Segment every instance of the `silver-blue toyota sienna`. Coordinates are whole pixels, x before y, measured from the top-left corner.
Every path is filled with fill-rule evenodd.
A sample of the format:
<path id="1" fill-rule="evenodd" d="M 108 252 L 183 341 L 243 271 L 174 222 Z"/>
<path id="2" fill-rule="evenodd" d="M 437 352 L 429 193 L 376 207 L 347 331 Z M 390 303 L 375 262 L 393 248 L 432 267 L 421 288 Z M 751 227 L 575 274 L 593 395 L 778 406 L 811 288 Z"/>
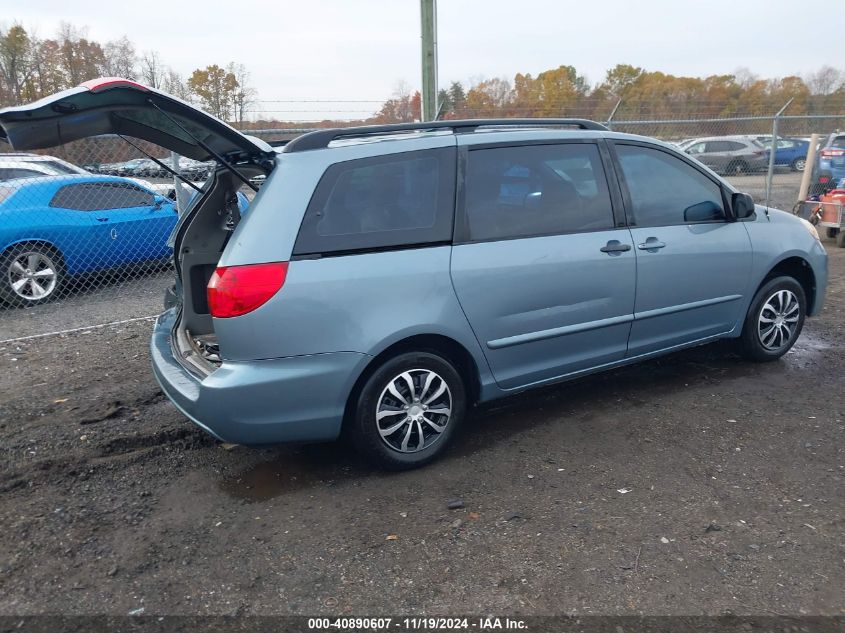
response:
<path id="1" fill-rule="evenodd" d="M 694 159 L 655 139 L 611 132 L 599 124 L 582 120 L 471 120 L 323 130 L 299 136 L 279 151 L 168 95 L 128 80 L 95 80 L 30 105 L 2 110 L 0 124 L 15 149 L 36 149 L 98 134 L 119 134 L 150 141 L 187 157 L 219 165 L 181 216 L 171 237 L 177 282 L 152 332 L 152 366 L 163 391 L 186 416 L 220 440 L 245 444 L 334 440 L 343 432 L 362 453 L 384 468 L 420 467 L 442 453 L 474 404 L 729 337 L 747 358 L 757 361 L 777 360 L 796 343 L 806 316 L 819 314 L 825 297 L 827 260 L 814 226 L 792 215 L 758 205 Z M 242 217 L 235 193 L 267 177 Z"/>

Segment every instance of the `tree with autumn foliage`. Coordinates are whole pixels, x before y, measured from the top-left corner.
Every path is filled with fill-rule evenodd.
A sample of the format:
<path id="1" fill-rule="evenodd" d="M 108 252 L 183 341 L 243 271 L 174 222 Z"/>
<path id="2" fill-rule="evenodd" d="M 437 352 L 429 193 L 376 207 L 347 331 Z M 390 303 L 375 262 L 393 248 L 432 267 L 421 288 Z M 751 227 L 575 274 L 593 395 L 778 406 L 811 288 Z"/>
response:
<path id="1" fill-rule="evenodd" d="M 188 87 L 199 99 L 203 108 L 212 115 L 224 120 L 231 118 L 236 93 L 239 86 L 237 79 L 234 73 L 214 64 L 202 69 L 194 70 L 188 81 Z"/>

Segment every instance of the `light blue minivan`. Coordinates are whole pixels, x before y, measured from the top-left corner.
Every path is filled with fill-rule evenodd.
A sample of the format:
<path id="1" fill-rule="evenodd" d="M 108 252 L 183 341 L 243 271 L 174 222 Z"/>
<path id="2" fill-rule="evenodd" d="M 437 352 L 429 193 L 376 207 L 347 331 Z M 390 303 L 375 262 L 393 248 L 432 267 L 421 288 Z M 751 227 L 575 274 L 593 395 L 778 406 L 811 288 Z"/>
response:
<path id="1" fill-rule="evenodd" d="M 145 139 L 199 161 L 216 160 L 219 164 L 172 233 L 178 281 L 154 330 L 151 349 L 154 372 L 165 394 L 192 420 L 221 440 L 246 444 L 333 440 L 343 433 L 374 462 L 388 468 L 410 468 L 429 462 L 444 450 L 473 404 L 724 338 L 734 338 L 744 355 L 757 362 L 778 359 L 796 342 L 806 317 L 822 310 L 828 263 L 814 226 L 792 215 L 760 206 L 692 158 L 655 139 L 615 133 L 585 120 L 471 120 L 323 130 L 298 137 L 280 152 L 161 92 L 128 81 L 111 79 L 92 82 L 31 105 L 3 110 L 0 123 L 16 149 L 33 149 L 96 134 L 120 133 Z M 243 219 L 233 201 L 236 190 L 267 176 Z"/>

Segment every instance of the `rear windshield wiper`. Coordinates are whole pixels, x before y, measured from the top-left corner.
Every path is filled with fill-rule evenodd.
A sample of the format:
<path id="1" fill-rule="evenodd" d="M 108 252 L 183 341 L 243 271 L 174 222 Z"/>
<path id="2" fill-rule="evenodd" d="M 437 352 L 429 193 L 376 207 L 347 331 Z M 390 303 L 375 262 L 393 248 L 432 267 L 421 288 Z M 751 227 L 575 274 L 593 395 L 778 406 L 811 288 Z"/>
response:
<path id="1" fill-rule="evenodd" d="M 160 167 L 170 173 L 175 177 L 201 194 L 203 190 L 164 163 L 148 153 L 139 146 L 122 135 L 118 134 L 117 136 L 134 148 L 156 163 Z"/>
<path id="2" fill-rule="evenodd" d="M 258 187 L 252 184 L 249 179 L 239 171 L 221 155 L 192 133 L 184 126 L 167 112 L 161 108 L 150 98 L 148 102 L 175 125 L 179 128 L 212 156 L 223 166 L 255 192 L 258 192 Z"/>

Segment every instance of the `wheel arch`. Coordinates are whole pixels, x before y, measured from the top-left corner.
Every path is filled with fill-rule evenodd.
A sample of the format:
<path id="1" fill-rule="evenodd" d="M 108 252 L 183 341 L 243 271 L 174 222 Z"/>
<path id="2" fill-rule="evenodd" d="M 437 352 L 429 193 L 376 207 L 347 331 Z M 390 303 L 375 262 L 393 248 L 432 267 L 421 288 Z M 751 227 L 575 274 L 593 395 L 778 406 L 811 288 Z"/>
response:
<path id="1" fill-rule="evenodd" d="M 415 351 L 436 353 L 450 361 L 455 367 L 464 382 L 467 393 L 468 406 L 477 403 L 481 396 L 481 376 L 477 361 L 469 350 L 456 339 L 442 334 L 427 333 L 407 336 L 390 344 L 370 359 L 357 378 L 348 395 L 344 411 L 343 427 L 346 427 L 354 412 L 355 404 L 364 385 L 369 378 L 386 361 L 404 352 Z"/>
<path id="2" fill-rule="evenodd" d="M 60 258 L 60 262 L 65 268 L 67 264 L 65 255 L 61 248 L 52 241 L 48 239 L 40 238 L 22 238 L 6 244 L 6 245 L 0 252 L 0 254 L 5 255 L 12 249 L 21 245 L 36 245 L 45 247 L 54 252 Z"/>
<path id="3" fill-rule="evenodd" d="M 817 297 L 817 283 L 815 274 L 810 263 L 801 256 L 793 255 L 784 258 L 773 265 L 765 276 L 758 285 L 755 293 L 765 284 L 770 280 L 779 276 L 788 276 L 794 278 L 801 286 L 804 292 L 807 303 L 807 314 L 813 314 Z"/>

